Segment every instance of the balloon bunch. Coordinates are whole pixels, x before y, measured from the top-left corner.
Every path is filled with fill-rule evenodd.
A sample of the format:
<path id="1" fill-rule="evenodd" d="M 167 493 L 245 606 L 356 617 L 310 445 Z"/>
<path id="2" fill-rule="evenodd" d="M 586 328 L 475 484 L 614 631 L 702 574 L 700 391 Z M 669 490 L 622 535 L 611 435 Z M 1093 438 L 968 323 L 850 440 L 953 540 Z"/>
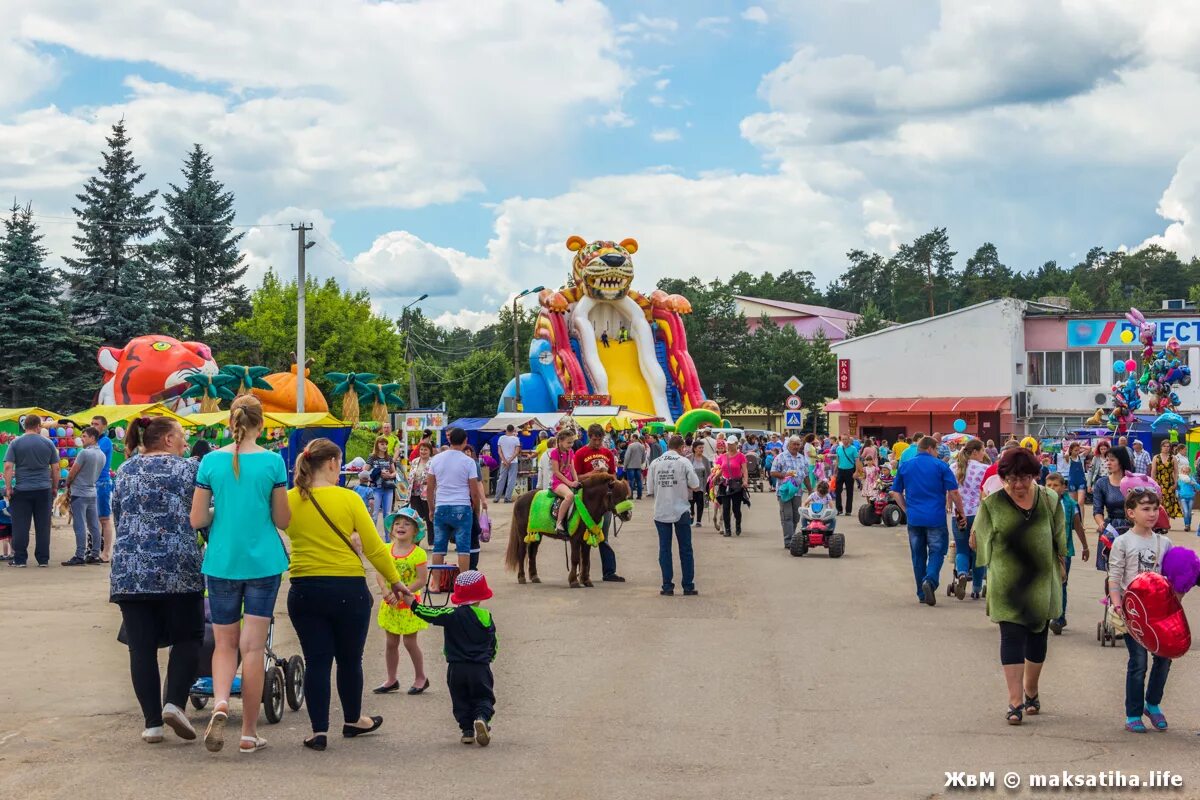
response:
<path id="1" fill-rule="evenodd" d="M 1131 358 L 1128 362 L 1118 361 L 1114 362 L 1114 371 L 1117 377 L 1112 387 L 1112 408 L 1107 417 L 1108 427 L 1120 434 L 1126 433 L 1131 427 L 1135 420 L 1134 412 L 1141 406 L 1141 398 L 1136 375 L 1137 365 Z"/>
<path id="2" fill-rule="evenodd" d="M 1151 395 L 1149 402 L 1150 408 L 1158 414 L 1151 427 L 1163 425 L 1184 425 L 1186 420 L 1176 411 L 1181 399 L 1173 388 L 1175 384 L 1187 386 L 1191 382 L 1190 368 L 1180 359 L 1180 349 L 1178 340 L 1172 336 L 1163 348 L 1156 353 L 1143 372 L 1141 384 Z"/>

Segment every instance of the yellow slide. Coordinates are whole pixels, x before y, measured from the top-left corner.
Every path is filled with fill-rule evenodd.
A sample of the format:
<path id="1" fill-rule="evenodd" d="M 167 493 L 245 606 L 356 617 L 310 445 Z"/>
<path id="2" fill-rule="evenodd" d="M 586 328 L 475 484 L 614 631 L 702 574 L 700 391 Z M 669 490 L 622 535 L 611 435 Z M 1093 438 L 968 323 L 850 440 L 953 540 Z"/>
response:
<path id="1" fill-rule="evenodd" d="M 649 414 L 655 414 L 655 406 L 649 387 L 641 373 L 636 341 L 619 342 L 610 339 L 610 346 L 606 348 L 597 340 L 597 347 L 600 360 L 608 376 L 609 391 L 613 404 L 626 406 L 629 410 Z"/>

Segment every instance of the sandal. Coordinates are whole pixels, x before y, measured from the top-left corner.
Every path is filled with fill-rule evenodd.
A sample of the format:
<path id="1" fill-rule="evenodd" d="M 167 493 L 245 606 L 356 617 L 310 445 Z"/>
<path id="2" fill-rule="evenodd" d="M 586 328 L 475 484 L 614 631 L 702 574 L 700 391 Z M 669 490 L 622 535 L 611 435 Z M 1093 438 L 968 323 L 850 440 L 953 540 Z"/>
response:
<path id="1" fill-rule="evenodd" d="M 1015 706 L 1009 705 L 1006 717 L 1008 724 L 1013 725 L 1018 725 L 1022 724 L 1023 716 L 1023 706 Z"/>
<path id="2" fill-rule="evenodd" d="M 1136 733 L 1146 733 L 1147 729 L 1142 720 L 1140 718 L 1135 720 L 1127 720 L 1124 727 L 1127 732 Z"/>
<path id="3" fill-rule="evenodd" d="M 1155 729 L 1162 731 L 1167 730 L 1168 724 L 1165 716 L 1161 712 L 1157 713 L 1152 712 L 1147 708 L 1144 712 L 1150 719 Z"/>
<path id="4" fill-rule="evenodd" d="M 1040 702 L 1038 695 L 1033 696 L 1032 698 L 1025 694 L 1023 706 L 1025 713 L 1032 716 L 1039 714 L 1041 709 Z"/>
<path id="5" fill-rule="evenodd" d="M 257 736 L 240 736 L 239 752 L 243 754 L 253 753 L 267 747 L 267 740 Z M 250 742 L 250 747 L 244 746 Z"/>
<path id="6" fill-rule="evenodd" d="M 228 703 L 223 703 L 215 707 L 204 735 L 204 742 L 206 749 L 210 752 L 219 752 L 223 747 L 223 733 L 228 717 Z"/>

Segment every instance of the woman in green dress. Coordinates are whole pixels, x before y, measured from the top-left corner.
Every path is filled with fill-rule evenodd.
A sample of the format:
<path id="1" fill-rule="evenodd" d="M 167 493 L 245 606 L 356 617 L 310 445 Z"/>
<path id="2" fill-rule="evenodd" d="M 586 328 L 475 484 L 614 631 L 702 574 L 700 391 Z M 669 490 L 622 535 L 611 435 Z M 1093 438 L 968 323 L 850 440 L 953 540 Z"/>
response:
<path id="1" fill-rule="evenodd" d="M 1013 448 L 1002 455 L 997 469 L 1004 488 L 982 500 L 971 535 L 971 545 L 977 552 L 976 564 L 988 568 L 987 608 L 990 619 L 1000 625 L 1000 654 L 1009 696 L 1006 718 L 1009 724 L 1018 725 L 1025 714 L 1039 714 L 1038 684 L 1047 650 L 1048 622 L 1061 613 L 1063 569 L 1067 546 L 1064 512 L 1058 494 L 1034 483 L 1041 471 L 1036 455 L 1023 448 Z"/>

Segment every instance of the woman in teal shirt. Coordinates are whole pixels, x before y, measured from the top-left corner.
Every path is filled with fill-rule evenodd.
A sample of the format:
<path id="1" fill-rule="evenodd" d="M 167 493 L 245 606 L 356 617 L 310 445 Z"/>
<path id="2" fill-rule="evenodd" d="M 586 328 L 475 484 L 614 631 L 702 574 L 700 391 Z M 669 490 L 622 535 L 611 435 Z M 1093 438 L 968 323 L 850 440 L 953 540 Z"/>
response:
<path id="1" fill-rule="evenodd" d="M 266 746 L 266 741 L 257 735 L 257 719 L 264 678 L 263 653 L 282 574 L 288 567 L 288 557 L 277 529 L 286 528 L 290 522 L 286 467 L 281 456 L 256 444 L 264 424 L 261 402 L 252 395 L 244 395 L 233 401 L 229 423 L 235 443 L 207 455 L 199 465 L 191 510 L 191 524 L 198 529 L 210 529 L 202 571 L 206 578 L 215 645 L 212 659 L 214 710 L 205 734 L 206 749 L 215 752 L 221 750 L 230 697 L 240 649 L 242 660 L 243 717 L 239 752 L 252 753 Z"/>

